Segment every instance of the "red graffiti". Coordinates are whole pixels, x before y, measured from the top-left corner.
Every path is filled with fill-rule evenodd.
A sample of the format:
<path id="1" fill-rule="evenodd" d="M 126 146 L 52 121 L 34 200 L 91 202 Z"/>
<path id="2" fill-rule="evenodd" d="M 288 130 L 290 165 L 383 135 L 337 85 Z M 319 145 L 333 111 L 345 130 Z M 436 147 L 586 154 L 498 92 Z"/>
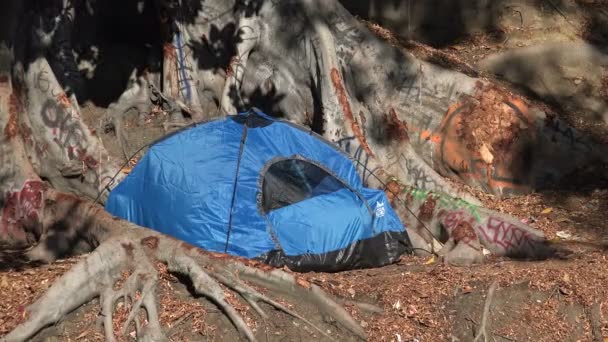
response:
<path id="1" fill-rule="evenodd" d="M 448 232 L 451 237 L 457 242 L 461 241 L 468 244 L 469 243 L 477 240 L 477 235 L 473 227 L 474 221 L 474 216 L 468 215 L 461 211 L 449 211 L 443 218 L 442 223 L 444 227 Z"/>
<path id="2" fill-rule="evenodd" d="M 535 237 L 527 231 L 511 223 L 505 221 L 499 218 L 490 217 L 485 228 L 480 226 L 480 230 L 484 236 L 485 240 L 501 247 L 507 251 L 521 250 L 526 245 L 534 248 Z"/>
<path id="3" fill-rule="evenodd" d="M 395 110 L 391 107 L 387 116 L 386 113 L 384 118 L 386 126 L 386 132 L 388 136 L 399 141 L 405 141 L 409 140 L 407 123 L 404 121 L 399 119 L 397 114 Z"/>
<path id="4" fill-rule="evenodd" d="M 449 231 L 451 231 L 458 226 L 458 224 L 463 221 L 471 222 L 474 218 L 470 216 L 468 220 L 466 220 L 467 216 L 464 212 L 460 211 L 449 211 L 444 217 L 442 221 L 443 227 Z"/>
<path id="5" fill-rule="evenodd" d="M 79 149 L 77 152 L 78 156 L 78 159 L 84 163 L 89 169 L 93 169 L 98 167 L 99 163 L 95 158 L 87 154 L 87 150 L 85 149 Z"/>
<path id="6" fill-rule="evenodd" d="M 2 210 L 2 217 L 0 223 L 0 235 L 3 239 L 7 237 L 19 240 L 26 240 L 26 235 L 23 228 L 30 228 L 34 227 L 40 223 L 39 211 L 42 207 L 43 203 L 43 195 L 47 187 L 42 181 L 31 180 L 25 182 L 21 190 L 12 192 L 8 192 L 5 196 L 5 201 Z"/>

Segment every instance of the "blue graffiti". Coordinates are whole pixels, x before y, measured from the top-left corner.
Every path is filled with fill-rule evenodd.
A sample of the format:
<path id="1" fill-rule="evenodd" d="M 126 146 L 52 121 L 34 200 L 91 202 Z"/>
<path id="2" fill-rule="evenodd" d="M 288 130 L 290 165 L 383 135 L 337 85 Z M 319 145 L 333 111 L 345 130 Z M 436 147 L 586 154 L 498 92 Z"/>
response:
<path id="1" fill-rule="evenodd" d="M 186 68 L 184 62 L 184 58 L 182 40 L 181 33 L 182 32 L 178 31 L 175 36 L 175 45 L 178 52 L 178 60 L 179 68 L 182 80 L 181 81 L 186 85 L 182 88 L 186 90 L 186 95 L 182 94 L 188 101 L 189 104 L 191 100 L 191 91 L 190 87 L 186 73 Z"/>

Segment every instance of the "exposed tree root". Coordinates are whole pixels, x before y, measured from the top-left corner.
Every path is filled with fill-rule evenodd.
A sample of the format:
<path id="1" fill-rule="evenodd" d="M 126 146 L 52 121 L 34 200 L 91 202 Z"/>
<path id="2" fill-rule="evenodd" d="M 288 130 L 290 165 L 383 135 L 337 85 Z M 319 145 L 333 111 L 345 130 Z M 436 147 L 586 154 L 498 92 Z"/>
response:
<path id="1" fill-rule="evenodd" d="M 323 312 L 327 314 L 356 335 L 362 338 L 366 335 L 363 329 L 340 305 L 319 287 L 304 280 L 298 278 L 294 275 L 290 274 L 278 269 L 273 269 L 267 266 L 260 268 L 248 267 L 246 262 L 242 263 L 234 263 L 230 264 L 231 271 L 238 274 L 240 279 L 247 280 L 262 286 L 273 289 L 279 292 L 288 293 L 296 292 L 302 297 L 316 306 Z"/>
<path id="2" fill-rule="evenodd" d="M 113 130 L 123 153 L 125 160 L 129 160 L 130 156 L 127 150 L 127 141 L 124 130 L 124 124 L 123 120 L 126 112 L 132 109 L 136 109 L 142 122 L 145 114 L 149 112 L 152 104 L 151 99 L 151 94 L 150 90 L 152 85 L 145 77 L 140 77 L 137 81 L 133 82 L 130 88 L 125 91 L 116 102 L 110 105 L 106 111 L 105 118 L 101 120 L 101 127 L 105 132 L 109 128 Z"/>
<path id="3" fill-rule="evenodd" d="M 474 342 L 480 341 L 484 341 L 484 342 L 488 341 L 487 322 L 488 317 L 490 312 L 490 306 L 491 306 L 494 294 L 498 286 L 498 282 L 494 281 L 490 286 L 487 294 L 481 321 L 478 331 L 475 337 Z"/>
<path id="4" fill-rule="evenodd" d="M 116 220 L 104 211 L 94 212 L 91 204 L 71 196 L 66 199 L 71 200 L 70 207 L 80 213 L 93 213 L 91 224 L 97 226 L 106 226 L 105 235 L 100 236 L 104 241 L 85 259 L 75 266 L 61 278 L 39 299 L 27 309 L 27 320 L 6 336 L 2 341 L 25 341 L 47 326 L 55 323 L 71 311 L 97 297 L 101 305 L 101 321 L 107 341 L 116 341 L 112 324 L 115 306 L 120 300 L 131 310 L 121 329 L 122 336 L 131 333 L 134 326 L 139 341 L 162 341 L 167 339 L 161 328 L 157 311 L 156 292 L 158 273 L 154 265 L 156 260 L 166 264 L 169 271 L 185 275 L 191 280 L 195 292 L 207 298 L 223 311 L 244 338 L 255 342 L 256 337 L 241 315 L 226 300 L 224 286 L 237 293 L 265 320 L 268 316 L 258 304 L 263 302 L 309 325 L 328 339 L 333 339 L 325 331 L 301 315 L 248 285 L 246 281 L 300 297 L 304 297 L 319 307 L 320 311 L 332 317 L 357 336 L 365 339 L 365 332 L 340 305 L 317 286 L 296 278 L 293 274 L 255 262 L 207 252 L 172 238 L 121 220 Z M 138 319 L 145 312 L 145 324 Z M 122 277 L 125 272 L 130 275 L 123 281 Z"/>
<path id="5" fill-rule="evenodd" d="M 172 98 L 161 92 L 154 84 L 150 83 L 149 88 L 152 102 L 158 105 L 162 105 L 170 113 L 174 113 L 182 111 L 186 113 L 194 118 L 198 113 L 194 110 L 178 99 Z"/>
<path id="6" fill-rule="evenodd" d="M 249 304 L 263 319 L 267 319 L 269 317 L 258 304 L 259 302 L 263 302 L 275 308 L 276 309 L 304 322 L 312 327 L 323 335 L 331 339 L 324 331 L 302 316 L 274 300 L 266 296 L 258 291 L 235 278 L 229 273 L 227 277 L 217 273 L 213 276 L 220 281 L 223 285 L 227 286 L 242 296 Z"/>
<path id="7" fill-rule="evenodd" d="M 605 341 L 602 335 L 602 325 L 601 302 L 596 302 L 588 307 L 588 314 L 591 325 L 592 338 L 594 342 L 600 342 Z"/>

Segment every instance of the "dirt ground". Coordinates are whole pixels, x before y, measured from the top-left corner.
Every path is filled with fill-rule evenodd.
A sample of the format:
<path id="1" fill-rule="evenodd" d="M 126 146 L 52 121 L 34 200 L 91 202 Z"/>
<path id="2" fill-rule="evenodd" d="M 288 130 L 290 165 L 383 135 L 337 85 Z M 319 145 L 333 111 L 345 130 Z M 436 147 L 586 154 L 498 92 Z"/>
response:
<path id="1" fill-rule="evenodd" d="M 569 249 L 571 253 L 565 258 L 540 261 L 527 261 L 493 258 L 478 266 L 468 267 L 447 266 L 428 258 L 405 256 L 398 264 L 376 269 L 351 271 L 334 274 L 309 273 L 304 277 L 335 295 L 348 301 L 345 306 L 367 331 L 371 341 L 472 341 L 480 328 L 489 286 L 496 281 L 498 287 L 492 299 L 486 325 L 487 341 L 608 341 L 608 217 L 608 166 L 599 165 L 594 168 L 580 171 L 550 189 L 524 196 L 499 200 L 491 196 L 469 188 L 487 207 L 510 214 L 541 230 L 556 244 Z M 163 323 L 172 341 L 237 340 L 236 331 L 218 309 L 206 301 L 191 298 L 187 287 L 159 267 L 163 276 L 158 289 Z M 439 50 L 394 37 L 391 33 L 372 23 L 367 23 L 371 29 L 387 40 L 428 60 L 475 75 L 480 74 L 473 66 L 484 54 L 519 48 L 523 41 L 537 42 L 548 31 L 515 26 L 505 28 L 499 40 L 490 33 L 475 35 Z M 77 257 L 38 267 L 4 268 L 0 273 L 0 337 L 24 319 L 25 307 L 39 296 L 61 275 L 81 258 Z M 96 323 L 99 309 L 95 301 L 78 309 L 56 325 L 43 331 L 35 341 L 90 341 L 103 340 L 102 331 Z M 231 298 L 262 340 L 279 341 L 304 341 L 321 339 L 313 332 L 302 328 L 300 323 L 282 314 L 267 310 L 272 313 L 265 325 L 236 298 Z M 161 117 L 150 117 L 139 123 L 134 116 L 129 123 L 138 136 L 129 138 L 133 145 L 126 147 L 130 154 L 150 141 L 160 132 Z M 579 129 L 599 138 L 608 137 L 608 125 L 583 122 L 573 113 L 546 106 Z M 285 302 L 290 303 L 313 321 L 324 321 L 313 309 L 293 298 L 285 298 Z M 113 155 L 121 155 L 122 151 L 110 133 L 98 132 Z M 103 109 L 84 105 L 83 115 L 93 124 L 102 116 Z M 355 302 L 369 303 L 382 308 L 382 313 L 370 313 Z M 347 340 L 347 334 L 336 327 L 336 340 Z M 590 34 L 581 29 L 575 32 L 581 37 Z M 116 327 L 122 318 L 120 314 L 116 318 Z"/>

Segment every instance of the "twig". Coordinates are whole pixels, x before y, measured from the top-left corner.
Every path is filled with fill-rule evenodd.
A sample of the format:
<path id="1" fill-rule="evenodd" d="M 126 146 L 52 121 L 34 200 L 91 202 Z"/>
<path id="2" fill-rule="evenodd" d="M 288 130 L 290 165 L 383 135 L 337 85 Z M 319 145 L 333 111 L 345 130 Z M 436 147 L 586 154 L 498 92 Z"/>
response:
<path id="1" fill-rule="evenodd" d="M 170 111 L 181 110 L 192 116 L 196 115 L 197 113 L 180 100 L 172 98 L 166 95 L 155 86 L 154 84 L 150 83 L 149 85 L 152 95 L 156 96 L 168 104 L 170 108 Z"/>
<path id="2" fill-rule="evenodd" d="M 546 299 L 544 303 L 546 303 L 557 293 L 559 296 L 558 289 L 559 291 L 559 287 L 557 285 L 550 294 L 548 298 Z"/>
<path id="3" fill-rule="evenodd" d="M 576 28 L 576 27 L 563 12 L 559 7 L 550 0 L 547 0 L 547 1 L 555 11 L 559 13 L 565 20 L 567 23 Z"/>
<path id="4" fill-rule="evenodd" d="M 483 335 L 483 341 L 488 341 L 487 337 L 486 326 L 492 300 L 497 287 L 498 287 L 498 283 L 495 279 L 492 283 L 489 288 L 485 303 L 480 326 L 477 334 L 473 342 L 481 341 Z"/>
<path id="5" fill-rule="evenodd" d="M 520 20 L 520 27 L 518 28 L 522 29 L 524 25 L 523 16 L 521 11 L 516 9 L 516 8 L 520 6 L 506 6 L 505 8 L 510 10 L 519 14 Z"/>
<path id="6" fill-rule="evenodd" d="M 465 317 L 465 320 L 467 320 L 471 322 L 476 325 L 478 325 L 478 324 L 474 319 L 467 315 L 467 317 Z"/>
<path id="7" fill-rule="evenodd" d="M 337 298 L 336 297 L 337 302 L 341 304 L 341 305 L 348 304 L 353 305 L 362 310 L 368 313 L 375 314 L 380 314 L 384 312 L 384 310 L 378 306 L 373 304 L 356 301 L 347 299 Z"/>
<path id="8" fill-rule="evenodd" d="M 501 338 L 509 341 L 518 342 L 519 340 L 503 335 L 495 333 L 492 333 L 495 335 Z"/>
<path id="9" fill-rule="evenodd" d="M 166 335 L 167 336 L 169 337 L 172 336 L 176 328 L 183 322 L 191 316 L 194 313 L 193 310 L 182 315 L 173 325 L 169 330 Z"/>
<path id="10" fill-rule="evenodd" d="M 472 335 L 473 334 L 475 334 L 475 331 L 476 327 L 478 324 L 475 320 L 468 315 L 465 318 L 465 320 L 470 322 L 471 324 Z"/>

